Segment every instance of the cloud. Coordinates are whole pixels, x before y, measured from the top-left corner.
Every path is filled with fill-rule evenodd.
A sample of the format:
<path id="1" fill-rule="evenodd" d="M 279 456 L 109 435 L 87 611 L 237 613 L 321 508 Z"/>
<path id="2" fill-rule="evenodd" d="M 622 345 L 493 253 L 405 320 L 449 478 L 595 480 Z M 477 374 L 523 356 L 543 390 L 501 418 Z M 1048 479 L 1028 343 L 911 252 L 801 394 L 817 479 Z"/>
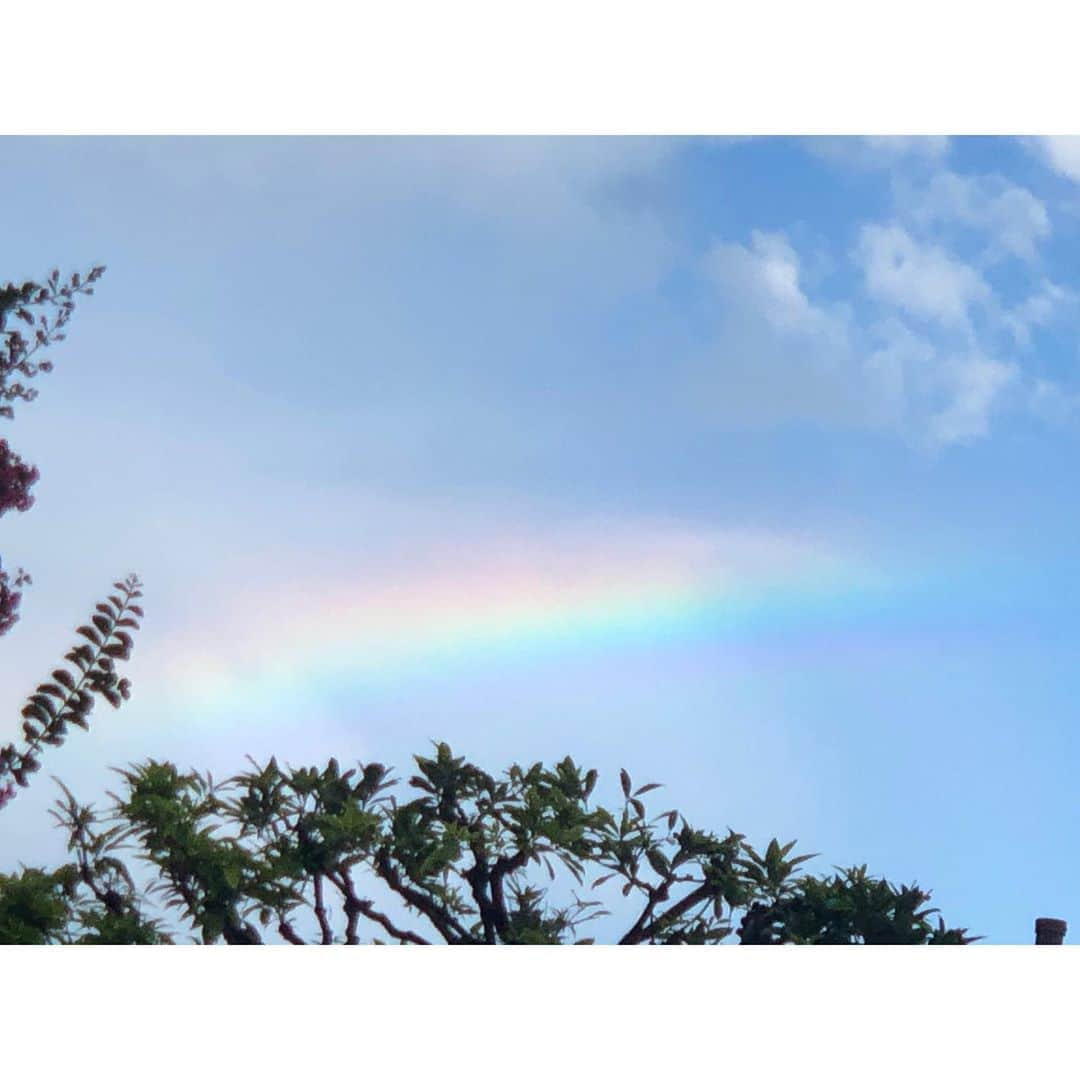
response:
<path id="1" fill-rule="evenodd" d="M 807 291 L 802 279 L 800 258 L 784 234 L 753 232 L 747 244 L 717 243 L 704 258 L 705 272 L 715 289 L 721 317 L 707 367 L 712 389 L 699 395 L 722 423 L 739 426 L 797 421 L 894 434 L 928 450 L 969 443 L 985 435 L 1006 391 L 1020 377 L 1016 366 L 993 358 L 966 317 L 971 304 L 991 302 L 990 289 L 977 274 L 938 248 L 921 246 L 899 227 L 867 225 L 854 257 L 864 268 L 868 290 L 892 310 L 879 320 L 848 306 L 821 304 Z M 917 317 L 918 328 L 908 324 L 911 314 Z"/>
<path id="2" fill-rule="evenodd" d="M 800 258 L 784 234 L 754 231 L 747 245 L 717 241 L 702 259 L 702 273 L 711 286 L 716 318 L 715 334 L 700 362 L 691 390 L 696 408 L 707 408 L 715 421 L 738 428 L 767 426 L 794 421 L 808 421 L 844 426 L 865 427 L 860 402 L 864 396 L 852 350 L 850 314 L 845 306 L 814 303 L 803 288 Z"/>
<path id="3" fill-rule="evenodd" d="M 868 409 L 881 426 L 902 435 L 914 430 L 917 419 L 911 399 L 925 380 L 917 377 L 916 373 L 931 370 L 936 358 L 936 351 L 931 342 L 914 332 L 899 319 L 890 318 L 872 328 L 870 334 L 873 343 L 866 362 L 872 393 L 868 395 Z"/>
<path id="4" fill-rule="evenodd" d="M 1030 410 L 1045 423 L 1051 426 L 1060 426 L 1074 419 L 1080 409 L 1080 395 L 1068 392 L 1058 384 L 1052 381 L 1040 378 L 1035 380 L 1030 389 L 1028 403 Z"/>
<path id="5" fill-rule="evenodd" d="M 994 410 L 1001 405 L 1004 393 L 1019 378 L 1016 366 L 989 358 L 976 347 L 965 347 L 918 333 L 894 316 L 875 326 L 871 332 L 877 343 L 869 357 L 868 367 L 876 379 L 876 401 L 882 422 L 902 433 L 918 445 L 931 450 L 949 446 L 967 444 L 987 434 Z"/>
<path id="6" fill-rule="evenodd" d="M 863 143 L 870 151 L 884 158 L 896 159 L 915 156 L 936 160 L 942 158 L 949 149 L 949 137 L 940 135 L 906 136 L 891 135 L 879 136 L 863 136 Z"/>
<path id="7" fill-rule="evenodd" d="M 1038 136 L 1029 142 L 1052 170 L 1070 180 L 1080 182 L 1080 136 Z"/>
<path id="8" fill-rule="evenodd" d="M 939 246 L 920 243 L 899 225 L 868 224 L 861 228 L 854 258 L 863 271 L 867 292 L 877 300 L 897 307 L 918 318 L 936 321 L 948 327 L 962 327 L 967 323 L 971 306 L 986 301 L 990 295 L 989 287 L 978 272 L 970 266 L 955 259 Z"/>
<path id="9" fill-rule="evenodd" d="M 804 145 L 810 153 L 837 166 L 868 172 L 891 171 L 902 166 L 922 168 L 935 166 L 947 156 L 951 143 L 946 136 L 929 135 L 925 136 L 859 136 L 812 138 L 805 140 Z"/>
<path id="10" fill-rule="evenodd" d="M 949 400 L 947 404 L 928 419 L 927 433 L 931 443 L 940 446 L 970 443 L 988 433 L 990 416 L 1002 393 L 1017 378 L 1017 369 L 1012 365 L 990 359 L 976 352 L 953 356 L 945 356 L 940 375 Z"/>
<path id="11" fill-rule="evenodd" d="M 1036 277 L 1041 245 L 1052 233 L 1049 209 L 1031 191 L 995 175 L 963 175 L 939 167 L 913 184 L 910 170 L 893 181 L 895 221 L 863 224 L 852 258 L 863 272 L 866 294 L 894 309 L 870 362 L 879 377 L 882 404 L 905 431 L 918 431 L 920 440 L 931 446 L 968 444 L 988 434 L 993 415 L 1008 403 L 1042 419 L 1061 416 L 1071 396 L 1049 379 L 1034 379 L 1018 364 L 996 355 L 1010 346 L 1030 347 L 1036 329 L 1046 328 L 1076 302 L 1072 292 L 1046 277 Z M 980 245 L 975 254 L 957 255 L 957 248 L 971 252 L 970 233 Z M 1030 290 L 1022 300 L 1013 299 L 1024 287 L 1025 266 Z M 1018 261 L 1004 271 L 1000 264 L 1007 259 Z"/>
<path id="12" fill-rule="evenodd" d="M 965 176 L 949 171 L 942 171 L 933 176 L 924 187 L 907 193 L 901 198 L 909 217 L 923 227 L 935 225 L 959 225 L 988 234 L 992 251 L 1031 262 L 1037 257 L 1037 245 L 1050 235 L 1050 219 L 1045 205 L 1028 190 L 995 177 Z"/>
<path id="13" fill-rule="evenodd" d="M 750 246 L 722 242 L 714 245 L 704 259 L 705 272 L 723 292 L 729 304 L 748 305 L 750 309 L 764 312 L 772 324 L 780 331 L 824 336 L 828 338 L 843 337 L 843 329 L 836 317 L 811 304 L 800 284 L 800 260 L 784 234 L 756 231 L 751 232 Z"/>
<path id="14" fill-rule="evenodd" d="M 871 328 L 870 333 L 876 343 L 866 364 L 872 374 L 876 392 L 873 399 L 882 423 L 925 448 L 938 449 L 952 445 L 968 444 L 988 433 L 991 416 L 1018 375 L 1015 366 L 988 358 L 976 347 L 966 347 L 917 332 L 900 319 L 891 317 Z"/>
<path id="15" fill-rule="evenodd" d="M 1072 292 L 1049 280 L 1043 280 L 1035 291 L 1019 304 L 1010 309 L 1003 310 L 1000 319 L 1017 344 L 1027 347 L 1031 344 L 1033 328 L 1046 326 L 1066 308 L 1075 304 L 1076 297 Z"/>
<path id="16" fill-rule="evenodd" d="M 1053 226 L 1047 205 L 1030 190 L 994 174 L 960 174 L 945 167 L 951 144 L 945 138 L 875 137 L 807 140 L 808 151 L 839 166 L 889 172 L 891 207 L 887 218 L 861 222 L 849 259 L 860 274 L 864 296 L 881 306 L 874 314 L 854 295 L 838 319 L 839 305 L 823 306 L 795 274 L 796 260 L 790 250 L 783 259 L 754 239 L 740 260 L 726 251 L 725 260 L 744 282 L 724 282 L 743 309 L 728 312 L 729 324 L 743 327 L 740 345 L 775 363 L 775 396 L 805 395 L 800 407 L 788 410 L 816 420 L 891 432 L 927 448 L 970 443 L 987 435 L 995 413 L 1014 406 L 1040 417 L 1064 414 L 1072 397 L 1050 379 L 1036 379 L 1001 351 L 1012 346 L 1030 347 L 1036 330 L 1047 328 L 1075 303 L 1073 292 L 1035 271 Z M 1039 150 L 1059 170 L 1080 180 L 1080 139 L 1041 140 Z M 797 379 L 809 366 L 820 373 L 830 366 L 833 400 L 826 408 L 815 394 Z M 776 356 L 785 348 L 799 348 L 798 360 Z M 745 330 L 758 318 L 756 336 Z"/>
<path id="17" fill-rule="evenodd" d="M 436 192 L 443 201 L 492 209 L 492 195 L 501 190 L 506 208 L 513 207 L 522 188 L 571 195 L 626 176 L 647 174 L 665 166 L 685 145 L 681 139 L 644 137 L 562 139 L 553 137 L 486 137 L 454 136 L 439 138 L 372 137 L 358 138 L 314 137 L 299 139 L 284 137 L 254 137 L 241 139 L 165 137 L 99 140 L 101 151 L 146 169 L 178 189 L 238 190 L 247 194 L 317 183 L 325 195 L 351 192 L 378 203 L 410 203 Z M 42 141 L 66 151 L 64 139 Z M 533 209 L 544 213 L 548 200 Z M 529 207 L 516 206 L 523 214 Z"/>
<path id="18" fill-rule="evenodd" d="M 103 139 L 87 146 L 73 162 L 71 140 L 46 140 L 31 149 L 49 175 L 76 167 L 91 178 L 122 165 L 139 193 L 113 212 L 143 218 L 139 231 L 149 239 L 174 222 L 199 221 L 223 248 L 254 220 L 263 232 L 270 220 L 284 250 L 301 255 L 326 243 L 324 235 L 341 240 L 358 236 L 353 263 L 402 266 L 412 252 L 425 249 L 437 259 L 452 249 L 470 260 L 496 262 L 511 291 L 521 297 L 572 296 L 586 289 L 599 303 L 654 286 L 668 267 L 675 248 L 661 219 L 642 201 L 625 197 L 625 190 L 660 180 L 684 152 L 685 140 L 670 138 L 307 138 L 263 137 L 224 139 L 198 138 Z M 187 224 L 183 236 L 160 237 L 159 244 L 173 248 L 187 242 Z M 107 207 L 113 190 L 95 192 Z M 250 243 L 238 242 L 235 250 L 250 251 Z"/>

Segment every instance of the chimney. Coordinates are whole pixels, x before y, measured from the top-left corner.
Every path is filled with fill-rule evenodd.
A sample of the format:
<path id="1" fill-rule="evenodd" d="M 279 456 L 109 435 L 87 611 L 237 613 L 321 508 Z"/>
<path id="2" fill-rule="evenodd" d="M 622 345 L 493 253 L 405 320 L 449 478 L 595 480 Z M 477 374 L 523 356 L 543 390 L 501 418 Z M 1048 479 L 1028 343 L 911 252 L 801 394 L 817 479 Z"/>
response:
<path id="1" fill-rule="evenodd" d="M 1035 945 L 1062 945 L 1067 931 L 1067 924 L 1065 920 L 1050 918 L 1038 918 L 1035 922 Z"/>

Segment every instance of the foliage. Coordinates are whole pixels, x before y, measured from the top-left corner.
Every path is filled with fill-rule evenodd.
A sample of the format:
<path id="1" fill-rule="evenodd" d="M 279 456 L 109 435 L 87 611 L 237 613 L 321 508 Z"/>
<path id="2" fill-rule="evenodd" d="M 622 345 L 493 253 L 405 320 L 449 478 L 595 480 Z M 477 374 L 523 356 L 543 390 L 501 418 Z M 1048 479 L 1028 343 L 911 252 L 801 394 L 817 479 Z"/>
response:
<path id="1" fill-rule="evenodd" d="M 300 919 L 311 924 L 313 942 L 360 944 L 363 940 L 455 944 L 591 944 L 581 928 L 612 914 L 596 896 L 623 897 L 634 904 L 626 925 L 604 937 L 622 944 L 714 943 L 733 938 L 742 944 L 963 944 L 968 932 L 930 923 L 929 894 L 914 885 L 897 888 L 857 867 L 822 879 L 800 869 L 813 855 L 791 855 L 794 844 L 771 841 L 760 855 L 738 833 L 717 834 L 695 828 L 675 809 L 650 817 L 642 797 L 661 785 L 634 787 L 628 774 L 621 771 L 622 803 L 612 811 L 592 802 L 597 770 L 583 771 L 568 757 L 550 769 L 539 763 L 494 777 L 439 744 L 431 757 L 418 756 L 406 799 L 385 765 L 371 764 L 343 772 L 334 758 L 323 768 L 281 769 L 275 759 L 221 782 L 151 760 L 121 772 L 127 790 L 115 796 L 109 827 L 95 833 L 99 818 L 68 795 L 58 816 L 79 859 L 53 876 L 38 869 L 0 883 L 0 903 L 45 913 L 24 932 L 9 918 L 0 934 L 41 933 L 59 941 L 76 913 L 85 940 L 87 916 L 81 907 L 57 909 L 64 881 L 85 884 L 94 919 L 113 915 L 106 931 L 133 941 L 161 931 L 141 914 L 157 896 L 207 943 L 258 944 L 266 931 L 296 945 L 307 941 Z M 137 896 L 123 862 L 124 853 L 136 853 L 156 878 L 145 897 Z M 574 886 L 567 901 L 557 900 L 559 869 Z M 111 874 L 111 884 L 87 881 L 98 872 Z M 110 888 L 117 893 L 113 908 L 105 902 Z"/>
<path id="2" fill-rule="evenodd" d="M 40 684 L 22 709 L 24 748 L 19 751 L 13 742 L 0 748 L 0 780 L 9 775 L 18 786 L 27 787 L 29 776 L 40 769 L 39 755 L 43 746 L 61 746 L 65 740 L 70 724 L 89 731 L 88 719 L 97 694 L 117 709 L 130 695 L 130 681 L 116 674 L 116 662 L 129 660 L 133 646 L 130 630 L 138 629 L 143 610 L 135 601 L 142 596 L 137 577 L 131 575 L 126 580 L 113 583 L 120 595 L 110 594 L 106 602 L 98 603 L 90 625 L 78 626 L 76 633 L 86 640 L 75 645 L 65 656 L 72 669 L 61 667 L 52 672 L 52 681 Z M 13 790 L 10 781 L 0 792 L 0 808 L 12 796 Z"/>
<path id="3" fill-rule="evenodd" d="M 93 295 L 94 284 L 106 270 L 103 266 L 95 266 L 84 276 L 76 272 L 66 281 L 61 281 L 58 271 L 53 270 L 44 284 L 28 280 L 17 286 L 10 282 L 0 285 L 0 403 L 0 417 L 11 419 L 14 414 L 11 402 L 18 400 L 30 402 L 37 396 L 37 390 L 16 378 L 29 380 L 52 369 L 52 361 L 36 358 L 40 351 L 66 338 L 65 328 L 74 311 L 76 295 Z M 35 501 L 28 490 L 39 478 L 38 470 L 22 461 L 4 439 L 0 439 L 0 516 L 12 509 L 25 513 Z M 7 633 L 18 619 L 22 586 L 32 583 L 30 577 L 20 568 L 13 579 L 0 567 L 0 635 Z M 15 325 L 8 330 L 9 316 Z"/>
<path id="4" fill-rule="evenodd" d="M 76 645 L 65 657 L 77 670 L 56 669 L 51 682 L 41 683 L 22 710 L 25 747 L 19 751 L 13 742 L 0 748 L 0 810 L 15 796 L 16 786 L 26 786 L 29 776 L 40 768 L 39 755 L 43 745 L 61 746 L 71 723 L 88 730 L 88 717 L 97 694 L 117 707 L 130 696 L 129 680 L 117 678 L 115 662 L 129 659 L 133 643 L 129 630 L 137 629 L 142 610 L 133 601 L 141 597 L 138 579 L 133 575 L 115 585 L 121 596 L 110 595 L 107 602 L 99 603 L 89 625 L 79 626 L 76 632 L 89 642 Z M 41 350 L 66 338 L 64 331 L 74 311 L 76 295 L 91 295 L 105 268 L 97 265 L 84 277 L 76 272 L 64 283 L 55 269 L 44 283 L 0 284 L 0 401 L 33 401 L 38 392 L 15 378 L 31 379 L 52 369 L 51 361 L 37 358 Z M 23 462 L 4 439 L 0 439 L 0 516 L 12 509 L 23 513 L 34 504 L 29 489 L 39 478 L 38 469 Z M 22 586 L 30 583 L 30 576 L 19 568 L 13 580 L 0 569 L 0 636 L 8 632 L 17 620 Z M 11 404 L 0 405 L 0 416 L 10 419 L 14 415 Z M 14 328 L 7 329 L 9 316 Z"/>
<path id="5" fill-rule="evenodd" d="M 65 282 L 61 282 L 58 270 L 53 270 L 44 284 L 26 281 L 17 286 L 10 282 L 0 286 L 0 334 L 4 335 L 0 349 L 0 399 L 9 402 L 16 400 L 33 401 L 38 391 L 12 379 L 17 374 L 29 380 L 39 373 L 52 371 L 52 361 L 33 359 L 39 351 L 66 338 L 64 330 L 75 308 L 75 296 L 80 295 L 93 295 L 95 283 L 105 271 L 104 266 L 95 266 L 84 276 L 76 272 Z M 8 316 L 26 325 L 25 333 L 19 326 L 7 330 Z M 12 418 L 13 410 L 10 405 L 0 406 L 0 417 Z"/>
<path id="6" fill-rule="evenodd" d="M 124 864 L 110 854 L 110 835 L 95 831 L 93 808 L 80 808 L 69 791 L 61 784 L 66 797 L 52 814 L 69 832 L 68 850 L 73 852 L 76 860 L 52 872 L 25 868 L 17 875 L 0 875 L 0 944 L 171 944 L 171 937 L 162 931 L 157 921 L 145 918 L 140 912 L 136 888 Z"/>

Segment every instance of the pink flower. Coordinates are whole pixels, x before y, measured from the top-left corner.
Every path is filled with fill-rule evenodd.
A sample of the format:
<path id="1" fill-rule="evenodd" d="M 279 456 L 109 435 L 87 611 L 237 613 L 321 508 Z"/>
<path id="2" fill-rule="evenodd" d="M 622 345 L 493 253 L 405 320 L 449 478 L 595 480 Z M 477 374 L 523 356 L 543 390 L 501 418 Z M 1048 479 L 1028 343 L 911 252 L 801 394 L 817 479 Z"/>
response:
<path id="1" fill-rule="evenodd" d="M 18 619 L 18 610 L 21 598 L 19 587 L 30 583 L 30 577 L 21 570 L 18 571 L 14 582 L 10 581 L 7 572 L 0 570 L 0 636 L 7 633 Z"/>
<path id="2" fill-rule="evenodd" d="M 32 506 L 34 499 L 28 489 L 39 479 L 39 473 L 36 467 L 25 464 L 17 453 L 11 450 L 6 440 L 0 438 L 0 516 L 12 508 L 21 512 L 28 510 Z"/>

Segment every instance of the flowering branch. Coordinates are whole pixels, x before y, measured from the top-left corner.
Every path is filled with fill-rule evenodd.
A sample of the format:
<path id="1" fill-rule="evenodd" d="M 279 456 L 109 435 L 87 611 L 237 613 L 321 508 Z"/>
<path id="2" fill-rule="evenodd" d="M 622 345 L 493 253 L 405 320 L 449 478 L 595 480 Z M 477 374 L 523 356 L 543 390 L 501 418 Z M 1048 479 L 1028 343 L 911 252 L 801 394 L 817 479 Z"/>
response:
<path id="1" fill-rule="evenodd" d="M 0 399 L 32 401 L 38 392 L 18 381 L 9 385 L 8 380 L 17 374 L 29 379 L 52 369 L 51 361 L 42 360 L 35 363 L 32 358 L 41 350 L 65 338 L 64 329 L 74 311 L 76 295 L 93 295 L 93 285 L 105 271 L 104 266 L 94 266 L 85 277 L 75 272 L 66 282 L 61 283 L 58 271 L 54 269 L 44 285 L 29 281 L 17 286 L 10 282 L 0 287 L 0 374 Z M 8 315 L 27 325 L 26 337 L 19 328 L 6 330 Z M 12 406 L 0 406 L 0 416 L 10 419 L 13 415 Z M 53 308 L 55 314 L 39 313 L 35 319 L 32 309 L 37 307 Z"/>
<path id="2" fill-rule="evenodd" d="M 53 681 L 40 684 L 22 709 L 25 749 L 18 751 L 12 742 L 0 749 L 0 780 L 8 774 L 18 786 L 27 787 L 29 776 L 40 768 L 39 755 L 43 745 L 62 746 L 70 723 L 89 731 L 87 718 L 93 707 L 95 694 L 104 697 L 115 709 L 130 697 L 130 680 L 116 676 L 115 661 L 129 659 L 134 644 L 128 629 L 137 629 L 144 610 L 134 602 L 142 596 L 139 579 L 131 574 L 125 581 L 113 583 L 122 596 L 110 595 L 107 603 L 99 603 L 89 625 L 79 626 L 76 632 L 88 641 L 75 646 L 64 656 L 79 672 L 78 678 L 63 667 L 52 672 Z M 14 793 L 10 780 L 5 788 L 0 788 L 0 808 L 10 799 Z"/>

